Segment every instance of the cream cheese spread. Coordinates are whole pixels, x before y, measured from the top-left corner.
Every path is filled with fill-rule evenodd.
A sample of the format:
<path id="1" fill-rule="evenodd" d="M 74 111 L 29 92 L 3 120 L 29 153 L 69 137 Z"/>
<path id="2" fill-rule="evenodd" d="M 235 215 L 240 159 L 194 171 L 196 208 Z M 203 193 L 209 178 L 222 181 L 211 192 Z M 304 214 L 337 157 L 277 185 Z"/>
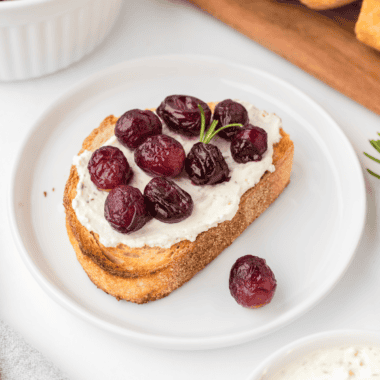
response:
<path id="1" fill-rule="evenodd" d="M 288 364 L 274 376 L 270 375 L 270 380 L 346 380 L 350 379 L 361 380 L 380 379 L 380 346 L 351 345 L 349 346 L 340 346 L 329 348 L 316 350 Z M 268 379 L 264 375 L 261 380 Z"/>
<path id="2" fill-rule="evenodd" d="M 72 203 L 73 208 L 80 223 L 88 230 L 98 234 L 100 242 L 107 247 L 115 247 L 120 244 L 124 244 L 132 248 L 147 246 L 167 248 L 180 241 L 184 240 L 195 241 L 198 234 L 227 220 L 231 220 L 238 210 L 240 199 L 244 192 L 258 183 L 263 174 L 267 171 L 273 172 L 275 168 L 272 162 L 273 144 L 279 142 L 281 138 L 279 130 L 282 125 L 281 119 L 274 114 L 269 114 L 256 108 L 248 102 L 239 101 L 247 110 L 251 124 L 262 128 L 268 133 L 268 148 L 260 162 L 251 162 L 244 164 L 235 163 L 230 152 L 230 143 L 217 136 L 210 142 L 219 147 L 230 169 L 230 181 L 215 185 L 207 185 L 199 186 L 193 185 L 184 172 L 173 180 L 191 196 L 194 203 L 193 213 L 190 217 L 179 223 L 169 224 L 153 219 L 139 230 L 130 234 L 122 234 L 112 229 L 104 217 L 104 205 L 108 192 L 98 190 L 92 182 L 87 168 L 92 152 L 86 150 L 80 155 L 74 157 L 73 163 L 76 167 L 79 177 L 77 188 L 77 194 Z M 134 175 L 129 185 L 138 188 L 143 194 L 146 184 L 153 178 L 144 173 L 134 162 L 134 153 L 119 143 L 114 135 L 103 145 L 111 145 L 120 149 L 126 157 L 133 171 Z M 182 144 L 187 155 L 199 138 L 187 138 L 177 133 L 170 131 L 163 122 L 163 133 L 171 136 Z"/>

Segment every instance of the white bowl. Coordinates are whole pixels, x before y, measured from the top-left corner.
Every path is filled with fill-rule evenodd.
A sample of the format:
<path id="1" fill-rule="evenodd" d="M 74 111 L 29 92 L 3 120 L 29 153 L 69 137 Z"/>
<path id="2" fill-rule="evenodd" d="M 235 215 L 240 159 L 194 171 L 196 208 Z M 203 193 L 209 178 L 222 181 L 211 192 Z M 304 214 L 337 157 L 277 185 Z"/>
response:
<path id="1" fill-rule="evenodd" d="M 328 331 L 307 336 L 289 344 L 274 353 L 270 356 L 258 367 L 250 374 L 246 380 L 261 380 L 272 379 L 275 374 L 290 363 L 316 350 L 348 345 L 373 345 L 380 346 L 380 331 L 362 330 L 335 330 L 333 331 Z"/>
<path id="2" fill-rule="evenodd" d="M 16 1 L 0 1 L 0 81 L 9 81 L 27 79 L 41 76 L 58 71 L 79 60 L 93 50 L 97 45 L 101 43 L 115 22 L 122 4 L 122 0 L 20 0 Z"/>

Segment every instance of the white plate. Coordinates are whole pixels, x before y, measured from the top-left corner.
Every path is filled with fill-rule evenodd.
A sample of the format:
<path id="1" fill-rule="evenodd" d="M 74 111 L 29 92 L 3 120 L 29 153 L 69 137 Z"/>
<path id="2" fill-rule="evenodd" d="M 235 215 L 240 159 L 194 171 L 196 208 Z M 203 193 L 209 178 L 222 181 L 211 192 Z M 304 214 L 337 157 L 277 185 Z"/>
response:
<path id="1" fill-rule="evenodd" d="M 102 328 L 134 341 L 160 347 L 182 349 L 206 349 L 239 344 L 271 332 L 295 320 L 322 299 L 338 281 L 350 263 L 361 235 L 365 218 L 365 193 L 362 171 L 350 143 L 336 124 L 320 107 L 304 94 L 285 82 L 267 73 L 212 58 L 185 55 L 147 58 L 122 63 L 93 76 L 73 88 L 52 105 L 33 126 L 16 162 L 11 183 L 9 209 L 12 228 L 23 261 L 41 286 L 52 298 L 69 310 Z M 164 299 L 144 305 L 118 301 L 94 287 L 77 261 L 66 234 L 62 197 L 73 156 L 80 150 L 83 139 L 109 114 L 119 115 L 132 108 L 157 107 L 165 96 L 175 93 L 194 95 L 206 101 L 216 101 L 231 98 L 244 99 L 269 112 L 275 112 L 283 119 L 284 129 L 289 133 L 295 144 L 294 164 L 290 184 L 276 202 L 213 262 L 186 284 Z M 274 272 L 278 282 L 277 292 L 271 303 L 262 309 L 250 310 L 238 306 L 228 292 L 229 270 L 237 258 L 246 254 L 253 254 L 265 258 Z"/>
<path id="2" fill-rule="evenodd" d="M 335 330 L 331 331 L 327 331 L 310 335 L 295 341 L 285 346 L 272 354 L 251 373 L 246 380 L 266 380 L 271 379 L 282 369 L 291 363 L 299 360 L 304 356 L 309 354 L 317 350 L 337 347 L 342 346 L 371 346 L 380 347 L 380 332 L 371 330 Z"/>

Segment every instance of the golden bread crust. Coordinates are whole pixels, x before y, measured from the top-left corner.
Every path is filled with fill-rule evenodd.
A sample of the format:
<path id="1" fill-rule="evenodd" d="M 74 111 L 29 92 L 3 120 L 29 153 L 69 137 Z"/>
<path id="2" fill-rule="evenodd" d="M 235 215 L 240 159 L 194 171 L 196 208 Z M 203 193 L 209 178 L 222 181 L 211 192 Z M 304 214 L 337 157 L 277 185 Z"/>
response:
<path id="1" fill-rule="evenodd" d="M 66 226 L 68 235 L 80 263 L 93 283 L 106 292 L 117 298 L 138 303 L 143 303 L 162 298 L 166 296 L 189 280 L 222 252 L 226 248 L 278 197 L 289 182 L 293 159 L 294 147 L 288 135 L 281 128 L 280 132 L 282 137 L 279 143 L 274 145 L 273 162 L 276 169 L 273 173 L 266 172 L 257 185 L 245 192 L 241 198 L 238 211 L 232 220 L 224 222 L 200 234 L 194 242 L 182 241 L 169 248 L 150 247 L 136 248 L 120 245 L 115 248 L 105 247 L 98 241 L 98 236 L 80 224 L 72 207 L 72 201 L 76 195 L 76 189 L 79 178 L 75 166 L 71 167 L 69 179 L 66 184 L 64 195 L 64 204 L 66 212 Z M 114 116 L 109 116 L 85 139 L 80 154 L 84 150 L 95 150 L 112 136 L 114 127 L 117 120 Z M 215 103 L 209 103 L 210 107 L 214 108 Z"/>
<path id="2" fill-rule="evenodd" d="M 366 44 L 380 51 L 380 5 L 378 0 L 364 0 L 361 9 L 358 20 L 355 25 L 355 31 L 357 39 Z"/>
<path id="3" fill-rule="evenodd" d="M 322 10 L 335 8 L 340 7 L 346 5 L 355 1 L 356 0 L 300 0 L 303 4 L 312 9 L 318 10 Z"/>

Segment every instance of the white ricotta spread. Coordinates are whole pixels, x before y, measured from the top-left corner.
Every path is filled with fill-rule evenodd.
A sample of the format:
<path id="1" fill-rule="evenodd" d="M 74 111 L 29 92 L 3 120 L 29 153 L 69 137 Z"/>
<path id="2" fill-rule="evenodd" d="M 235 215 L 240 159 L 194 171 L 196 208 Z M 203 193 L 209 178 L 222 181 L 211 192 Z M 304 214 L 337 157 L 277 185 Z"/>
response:
<path id="1" fill-rule="evenodd" d="M 270 375 L 270 380 L 346 380 L 350 379 L 361 380 L 380 379 L 380 346 L 349 345 L 351 346 L 341 346 L 330 348 L 322 349 L 314 351 L 287 365 L 274 376 Z M 261 380 L 268 379 L 264 375 Z"/>
<path id="2" fill-rule="evenodd" d="M 116 247 L 119 243 L 134 248 L 146 246 L 156 246 L 167 248 L 176 243 L 183 240 L 194 241 L 198 234 L 227 220 L 231 220 L 238 210 L 240 199 L 244 192 L 258 183 L 263 174 L 267 171 L 273 172 L 275 168 L 272 163 L 273 145 L 281 140 L 279 129 L 282 125 L 281 119 L 274 114 L 269 114 L 256 108 L 248 102 L 239 101 L 248 111 L 250 123 L 266 130 L 268 137 L 268 148 L 260 162 L 251 162 L 244 164 L 235 163 L 230 152 L 230 143 L 216 136 L 211 142 L 219 147 L 229 167 L 231 179 L 220 184 L 199 186 L 193 185 L 184 172 L 173 180 L 191 196 L 194 203 L 193 213 L 190 217 L 181 222 L 173 224 L 162 223 L 155 219 L 151 220 L 141 229 L 130 234 L 122 234 L 112 229 L 104 217 L 104 205 L 108 192 L 98 190 L 92 182 L 87 168 L 92 152 L 84 151 L 81 155 L 74 157 L 73 163 L 76 167 L 79 177 L 76 196 L 72 203 L 73 208 L 80 223 L 88 230 L 97 233 L 102 244 L 108 247 Z M 119 143 L 114 135 L 103 145 L 111 145 L 120 149 L 126 157 L 133 171 L 134 175 L 129 185 L 136 187 L 143 193 L 146 185 L 152 178 L 143 172 L 134 162 L 134 153 Z M 199 137 L 189 139 L 177 133 L 171 132 L 163 122 L 163 133 L 171 136 L 182 144 L 187 155 L 193 144 L 199 141 Z"/>

